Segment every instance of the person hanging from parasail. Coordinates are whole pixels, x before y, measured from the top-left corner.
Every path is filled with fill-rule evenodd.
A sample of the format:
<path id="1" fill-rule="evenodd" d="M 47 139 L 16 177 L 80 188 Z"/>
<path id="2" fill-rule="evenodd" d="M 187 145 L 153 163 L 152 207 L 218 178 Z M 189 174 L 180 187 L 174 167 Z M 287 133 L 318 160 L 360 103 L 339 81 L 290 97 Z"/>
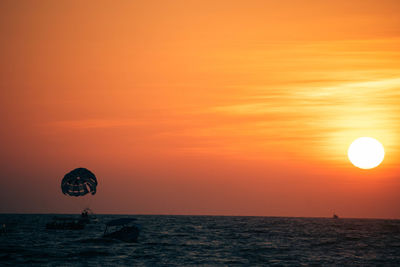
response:
<path id="1" fill-rule="evenodd" d="M 97 187 L 98 183 L 95 175 L 89 170 L 85 168 L 76 168 L 70 172 L 65 175 L 61 182 L 61 189 L 63 194 L 75 197 L 81 197 L 86 195 L 90 193 L 90 194 L 95 195 L 97 191 Z M 85 221 L 85 222 L 89 222 L 89 213 L 92 214 L 94 213 L 88 208 L 85 208 L 81 214 L 81 219 Z"/>

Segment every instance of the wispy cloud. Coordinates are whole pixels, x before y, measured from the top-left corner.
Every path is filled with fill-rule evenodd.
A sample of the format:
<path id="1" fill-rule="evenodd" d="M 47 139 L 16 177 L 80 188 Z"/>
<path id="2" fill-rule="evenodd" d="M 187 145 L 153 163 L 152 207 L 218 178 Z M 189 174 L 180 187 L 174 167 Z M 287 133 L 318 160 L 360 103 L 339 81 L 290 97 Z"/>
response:
<path id="1" fill-rule="evenodd" d="M 333 157 L 342 157 L 349 143 L 357 137 L 367 135 L 372 135 L 384 142 L 388 149 L 392 149 L 397 146 L 397 136 L 400 132 L 398 124 L 400 117 L 400 78 L 387 79 L 359 82 L 340 82 L 335 85 L 323 86 L 308 86 L 301 83 L 296 90 L 280 88 L 279 93 L 259 95 L 250 99 L 246 99 L 237 104 L 212 107 L 209 111 L 223 117 L 237 118 L 234 123 L 224 123 L 207 131 L 210 134 L 218 135 L 222 132 L 228 136 L 238 136 L 243 141 L 251 143 L 256 139 L 261 148 L 262 141 L 268 148 L 268 145 L 284 144 L 289 147 L 294 146 L 303 149 L 307 147 L 326 152 Z"/>
<path id="2" fill-rule="evenodd" d="M 58 128 L 69 129 L 82 129 L 103 128 L 113 128 L 120 127 L 135 126 L 143 124 L 143 122 L 140 122 L 136 120 L 128 119 L 79 119 L 77 120 L 65 120 L 57 121 L 50 123 L 53 126 Z"/>

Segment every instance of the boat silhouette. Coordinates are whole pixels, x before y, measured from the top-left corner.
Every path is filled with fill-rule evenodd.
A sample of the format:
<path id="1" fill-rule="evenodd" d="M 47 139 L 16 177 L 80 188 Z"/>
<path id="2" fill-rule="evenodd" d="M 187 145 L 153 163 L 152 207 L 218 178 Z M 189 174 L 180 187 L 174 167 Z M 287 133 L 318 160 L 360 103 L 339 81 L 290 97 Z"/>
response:
<path id="1" fill-rule="evenodd" d="M 118 219 L 112 220 L 106 223 L 106 227 L 103 236 L 103 238 L 114 239 L 120 240 L 126 242 L 137 242 L 138 237 L 140 232 L 140 226 L 132 222 L 136 220 L 135 218 L 122 218 Z M 117 228 L 115 231 L 111 232 L 108 230 L 113 228 Z"/>

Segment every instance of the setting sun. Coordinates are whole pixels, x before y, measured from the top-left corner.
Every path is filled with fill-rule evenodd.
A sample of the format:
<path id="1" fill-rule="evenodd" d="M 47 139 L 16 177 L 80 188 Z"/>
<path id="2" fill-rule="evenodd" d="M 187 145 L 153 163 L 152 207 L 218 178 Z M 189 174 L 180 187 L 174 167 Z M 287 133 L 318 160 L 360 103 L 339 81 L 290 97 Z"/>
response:
<path id="1" fill-rule="evenodd" d="M 359 168 L 364 169 L 371 169 L 376 167 L 383 161 L 384 157 L 384 149 L 381 143 L 374 138 L 366 137 L 362 137 L 355 140 L 350 146 L 348 150 L 348 155 L 349 159 L 353 165 Z"/>

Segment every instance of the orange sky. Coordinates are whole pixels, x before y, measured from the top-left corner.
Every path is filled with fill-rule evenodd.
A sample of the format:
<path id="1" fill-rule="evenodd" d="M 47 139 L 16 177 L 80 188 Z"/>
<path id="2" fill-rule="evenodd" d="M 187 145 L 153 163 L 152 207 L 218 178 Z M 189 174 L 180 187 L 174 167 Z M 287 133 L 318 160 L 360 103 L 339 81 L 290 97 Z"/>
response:
<path id="1" fill-rule="evenodd" d="M 344 217 L 371 217 L 400 218 L 400 15 L 400 3 L 396 0 L 388 1 L 163 1 L 15 1 L 0 1 L 0 116 L 2 123 L 0 127 L 0 212 L 79 212 L 83 205 L 89 205 L 97 213 L 256 215 L 268 216 L 330 216 L 335 212 Z M 357 169 L 347 160 L 347 148 L 355 138 L 370 135 L 383 143 L 387 156 L 380 167 L 368 171 Z M 66 172 L 81 166 L 91 169 L 99 179 L 98 193 L 92 197 L 78 199 L 62 195 L 59 183 Z"/>

